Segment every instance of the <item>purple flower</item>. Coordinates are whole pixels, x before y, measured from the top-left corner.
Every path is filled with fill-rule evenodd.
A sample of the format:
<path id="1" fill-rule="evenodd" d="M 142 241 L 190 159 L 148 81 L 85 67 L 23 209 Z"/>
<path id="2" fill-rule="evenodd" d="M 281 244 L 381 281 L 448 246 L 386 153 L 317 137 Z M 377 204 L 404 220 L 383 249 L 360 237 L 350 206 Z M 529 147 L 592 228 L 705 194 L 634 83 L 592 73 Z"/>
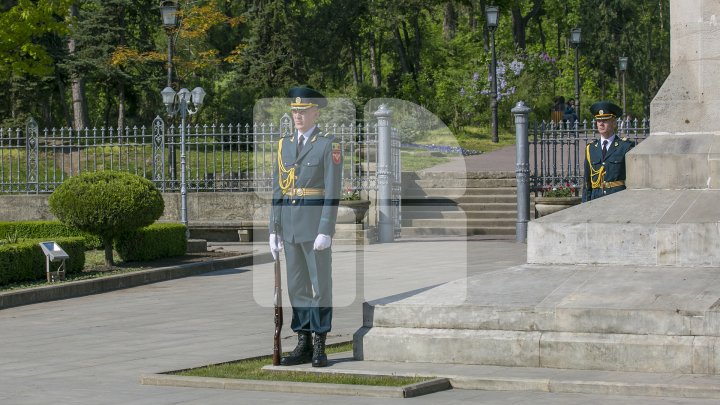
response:
<path id="1" fill-rule="evenodd" d="M 504 76 L 506 72 L 506 67 L 503 61 L 498 61 L 496 70 L 499 77 Z"/>
<path id="2" fill-rule="evenodd" d="M 515 60 L 510 63 L 510 70 L 517 76 L 521 73 L 524 68 L 524 63 L 520 61 Z"/>
<path id="3" fill-rule="evenodd" d="M 479 74 L 478 72 L 474 72 L 473 77 L 473 81 L 477 81 L 479 78 Z"/>
<path id="4" fill-rule="evenodd" d="M 508 84 L 506 79 L 502 76 L 501 75 L 498 79 L 498 88 L 501 90 L 505 88 Z"/>

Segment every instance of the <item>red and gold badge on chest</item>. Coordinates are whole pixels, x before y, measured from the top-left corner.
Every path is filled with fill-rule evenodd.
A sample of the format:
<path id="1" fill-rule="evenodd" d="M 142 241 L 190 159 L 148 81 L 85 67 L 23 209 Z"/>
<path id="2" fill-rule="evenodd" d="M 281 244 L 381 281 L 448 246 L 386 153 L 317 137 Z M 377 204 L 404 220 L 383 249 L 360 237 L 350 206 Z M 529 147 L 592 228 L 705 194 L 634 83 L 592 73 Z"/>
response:
<path id="1" fill-rule="evenodd" d="M 333 163 L 337 165 L 341 163 L 341 152 L 340 145 L 338 144 L 333 144 L 332 156 L 333 162 Z"/>

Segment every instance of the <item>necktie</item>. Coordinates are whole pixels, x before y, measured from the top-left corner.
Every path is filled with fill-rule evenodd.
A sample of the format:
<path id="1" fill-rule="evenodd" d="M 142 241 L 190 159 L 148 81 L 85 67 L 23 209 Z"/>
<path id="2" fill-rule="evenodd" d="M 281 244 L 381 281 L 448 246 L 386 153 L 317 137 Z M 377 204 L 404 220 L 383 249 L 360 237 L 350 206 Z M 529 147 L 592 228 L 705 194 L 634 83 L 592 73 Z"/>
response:
<path id="1" fill-rule="evenodd" d="M 304 145 L 304 136 L 300 135 L 298 135 L 297 146 L 297 154 L 298 156 L 301 152 Z"/>
<path id="2" fill-rule="evenodd" d="M 604 140 L 603 142 L 602 153 L 602 157 L 604 161 L 605 155 L 606 157 L 608 141 L 606 140 Z"/>

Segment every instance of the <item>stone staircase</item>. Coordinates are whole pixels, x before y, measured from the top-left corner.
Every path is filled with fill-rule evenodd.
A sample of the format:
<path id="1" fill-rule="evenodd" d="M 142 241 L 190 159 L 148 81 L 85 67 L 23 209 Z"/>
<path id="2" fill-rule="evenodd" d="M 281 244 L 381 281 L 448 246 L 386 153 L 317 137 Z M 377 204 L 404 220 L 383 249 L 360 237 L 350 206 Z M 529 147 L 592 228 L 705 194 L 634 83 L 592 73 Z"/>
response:
<path id="1" fill-rule="evenodd" d="M 487 172 L 465 173 L 441 172 L 404 172 L 402 182 L 402 237 L 494 235 L 514 235 L 517 215 L 516 206 L 516 180 L 514 172 Z"/>
<path id="2" fill-rule="evenodd" d="M 336 232 L 333 238 L 333 245 L 367 245 L 373 243 L 377 240 L 376 229 L 375 227 L 369 228 L 362 224 L 338 223 L 340 224 L 336 224 Z"/>

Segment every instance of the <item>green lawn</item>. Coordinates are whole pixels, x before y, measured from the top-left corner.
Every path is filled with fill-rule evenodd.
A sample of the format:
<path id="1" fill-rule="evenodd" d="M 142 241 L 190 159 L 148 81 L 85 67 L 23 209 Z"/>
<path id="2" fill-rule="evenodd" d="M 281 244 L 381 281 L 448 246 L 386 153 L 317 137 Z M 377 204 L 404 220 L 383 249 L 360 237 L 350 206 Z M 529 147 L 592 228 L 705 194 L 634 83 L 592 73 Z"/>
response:
<path id="1" fill-rule="evenodd" d="M 264 356 L 258 358 L 254 358 L 180 371 L 172 374 L 186 376 L 224 378 L 243 379 L 273 381 L 282 381 L 362 385 L 389 386 L 403 386 L 429 380 L 431 378 L 417 377 L 368 376 L 314 373 L 287 371 L 288 372 L 262 370 L 264 366 L 272 364 L 272 356 Z M 350 353 L 352 349 L 352 343 L 346 343 L 335 345 L 328 345 L 325 353 L 330 354 L 346 352 Z"/>

